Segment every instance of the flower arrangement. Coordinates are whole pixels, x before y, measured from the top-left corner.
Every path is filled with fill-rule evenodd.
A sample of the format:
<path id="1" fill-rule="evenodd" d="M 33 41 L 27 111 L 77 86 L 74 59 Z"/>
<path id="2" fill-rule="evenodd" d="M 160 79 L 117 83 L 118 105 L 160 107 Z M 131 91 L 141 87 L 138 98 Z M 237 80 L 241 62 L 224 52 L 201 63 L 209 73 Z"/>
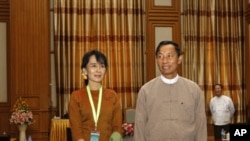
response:
<path id="1" fill-rule="evenodd" d="M 134 125 L 130 123 L 123 123 L 122 126 L 124 133 L 123 131 L 124 135 L 125 136 L 130 136 L 134 134 Z"/>
<path id="2" fill-rule="evenodd" d="M 24 125 L 24 124 L 29 125 L 33 123 L 34 122 L 33 117 L 33 113 L 29 110 L 29 106 L 25 100 L 20 97 L 19 97 L 15 103 L 13 109 L 12 108 L 12 113 L 10 118 L 10 122 L 11 124 Z"/>

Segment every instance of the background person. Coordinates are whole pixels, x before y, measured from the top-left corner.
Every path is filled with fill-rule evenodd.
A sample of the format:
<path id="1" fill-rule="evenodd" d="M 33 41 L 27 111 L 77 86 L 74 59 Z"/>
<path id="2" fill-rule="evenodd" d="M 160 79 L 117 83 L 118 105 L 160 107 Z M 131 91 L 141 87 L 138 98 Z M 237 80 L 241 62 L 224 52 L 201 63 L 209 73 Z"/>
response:
<path id="1" fill-rule="evenodd" d="M 134 137 L 135 141 L 207 141 L 207 126 L 205 108 L 205 104 L 204 97 L 199 86 L 194 82 L 178 75 L 177 68 L 181 64 L 182 58 L 181 51 L 177 43 L 170 41 L 161 41 L 157 47 L 156 52 L 156 59 L 159 70 L 161 71 L 161 75 L 155 78 L 143 85 L 139 92 L 136 107 L 135 126 L 135 130 Z"/>
<path id="2" fill-rule="evenodd" d="M 115 91 L 111 90 L 112 89 L 103 88 L 101 83 L 105 75 L 107 66 L 108 66 L 106 57 L 99 51 L 94 50 L 85 54 L 82 60 L 82 64 L 81 66 L 82 70 L 82 74 L 85 79 L 86 86 L 79 90 L 74 91 L 71 95 L 69 106 L 69 118 L 71 129 L 73 141 L 90 141 L 91 133 L 93 138 L 97 139 L 99 134 L 99 141 L 109 141 L 110 137 L 114 134 L 118 139 L 113 139 L 113 141 L 120 141 L 122 132 L 122 113 L 121 108 L 120 101 Z"/>
<path id="3" fill-rule="evenodd" d="M 214 90 L 215 96 L 211 99 L 210 104 L 210 109 L 212 116 L 214 127 L 214 139 L 216 140 L 220 140 L 222 139 L 221 134 L 222 128 L 226 133 L 229 132 L 229 127 L 231 122 L 231 118 L 232 118 L 235 111 L 234 105 L 230 97 L 223 95 L 222 94 L 222 86 L 221 84 L 217 84 L 214 86 Z"/>

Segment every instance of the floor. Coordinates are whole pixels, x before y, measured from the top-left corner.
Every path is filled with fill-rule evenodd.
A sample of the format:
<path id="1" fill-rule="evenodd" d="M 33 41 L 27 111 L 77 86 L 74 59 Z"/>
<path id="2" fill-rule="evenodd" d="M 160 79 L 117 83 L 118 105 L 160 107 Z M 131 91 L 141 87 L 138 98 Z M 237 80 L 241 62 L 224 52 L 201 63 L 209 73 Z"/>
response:
<path id="1" fill-rule="evenodd" d="M 122 140 L 125 141 L 133 141 L 133 138 L 129 137 L 126 137 Z M 214 141 L 214 137 L 213 136 L 209 136 L 208 139 L 208 141 Z"/>
<path id="2" fill-rule="evenodd" d="M 208 136 L 208 141 L 215 141 L 213 136 Z M 215 140 L 218 141 L 228 141 L 230 140 L 226 140 L 222 139 L 224 140 Z"/>
<path id="3" fill-rule="evenodd" d="M 208 136 L 208 141 L 214 141 L 214 137 L 212 136 Z"/>

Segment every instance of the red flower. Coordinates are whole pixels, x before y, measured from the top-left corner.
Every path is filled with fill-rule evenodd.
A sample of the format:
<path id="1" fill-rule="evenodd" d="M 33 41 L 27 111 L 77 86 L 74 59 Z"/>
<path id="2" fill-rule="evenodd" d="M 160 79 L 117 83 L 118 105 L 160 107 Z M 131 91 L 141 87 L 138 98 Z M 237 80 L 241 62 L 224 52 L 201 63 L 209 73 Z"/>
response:
<path id="1" fill-rule="evenodd" d="M 122 126 L 124 133 L 123 131 L 124 136 L 127 136 L 135 134 L 134 133 L 134 128 L 133 124 L 129 123 L 124 123 Z"/>

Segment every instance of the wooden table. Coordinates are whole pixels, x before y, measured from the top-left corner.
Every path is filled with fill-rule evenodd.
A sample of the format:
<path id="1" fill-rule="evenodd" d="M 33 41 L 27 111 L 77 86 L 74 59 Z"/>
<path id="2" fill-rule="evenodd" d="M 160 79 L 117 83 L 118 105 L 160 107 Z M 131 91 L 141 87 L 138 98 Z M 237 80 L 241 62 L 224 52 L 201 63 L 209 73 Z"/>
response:
<path id="1" fill-rule="evenodd" d="M 52 119 L 51 121 L 50 136 L 50 141 L 67 141 L 67 135 L 66 131 L 67 127 L 70 127 L 69 120 L 67 119 Z"/>

